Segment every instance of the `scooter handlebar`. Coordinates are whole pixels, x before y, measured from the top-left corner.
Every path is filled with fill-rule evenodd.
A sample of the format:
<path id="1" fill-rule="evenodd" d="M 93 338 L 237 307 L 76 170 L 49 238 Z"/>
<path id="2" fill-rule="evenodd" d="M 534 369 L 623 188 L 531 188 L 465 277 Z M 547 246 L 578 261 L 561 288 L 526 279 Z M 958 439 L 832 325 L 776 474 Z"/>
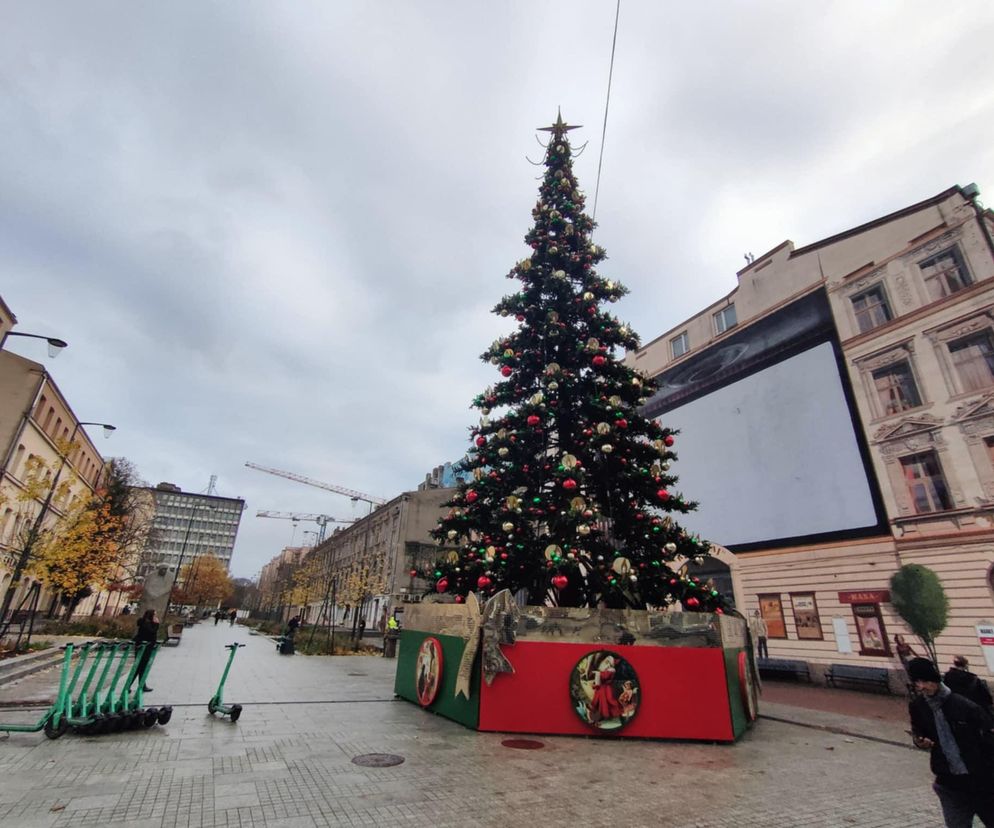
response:
<path id="1" fill-rule="evenodd" d="M 235 643 L 227 645 L 224 645 L 226 649 L 235 649 L 246 646 L 245 644 Z"/>

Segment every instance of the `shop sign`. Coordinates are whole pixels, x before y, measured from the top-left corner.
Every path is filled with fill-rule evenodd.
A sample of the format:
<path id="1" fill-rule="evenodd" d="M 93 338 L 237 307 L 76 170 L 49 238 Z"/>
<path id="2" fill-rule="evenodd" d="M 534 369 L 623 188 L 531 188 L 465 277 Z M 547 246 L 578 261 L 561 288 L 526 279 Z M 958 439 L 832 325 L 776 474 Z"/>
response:
<path id="1" fill-rule="evenodd" d="M 989 671 L 994 673 L 994 624 L 985 622 L 976 625 L 978 639 Z"/>
<path id="2" fill-rule="evenodd" d="M 863 590 L 861 591 L 844 591 L 838 593 L 840 603 L 850 604 L 865 603 L 889 603 L 891 600 L 890 590 Z"/>

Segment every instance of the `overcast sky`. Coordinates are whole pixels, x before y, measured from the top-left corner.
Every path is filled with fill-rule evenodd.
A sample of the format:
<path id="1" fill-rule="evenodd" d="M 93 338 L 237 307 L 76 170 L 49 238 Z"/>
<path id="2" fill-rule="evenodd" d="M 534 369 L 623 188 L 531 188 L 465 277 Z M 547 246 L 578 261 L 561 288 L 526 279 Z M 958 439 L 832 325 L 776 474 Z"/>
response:
<path id="1" fill-rule="evenodd" d="M 575 167 L 592 207 L 614 22 L 613 2 L 243 2 L 234 3 L 5 3 L 0 14 L 0 293 L 19 319 L 19 331 L 62 336 L 71 346 L 53 362 L 31 340 L 8 339 L 10 350 L 44 361 L 80 419 L 113 422 L 119 430 L 100 450 L 132 459 L 145 479 L 203 492 L 215 473 L 219 493 L 248 501 L 231 569 L 249 577 L 294 537 L 291 523 L 255 518 L 257 508 L 353 516 L 350 499 L 244 468 L 247 459 L 388 498 L 416 486 L 433 466 L 465 454 L 472 398 L 498 376 L 477 357 L 508 325 L 489 311 L 512 286 L 503 276 L 522 255 L 538 184 L 536 128 L 552 122 L 560 105 L 577 144 L 590 141 Z M 740 2 L 688 4 L 622 1 L 595 239 L 609 251 L 600 273 L 628 285 L 632 294 L 612 309 L 647 341 L 731 291 L 747 250 L 759 255 L 788 238 L 802 246 L 959 185 L 977 182 L 987 203 L 994 204 L 994 5 L 987 0 L 956 2 Z"/>

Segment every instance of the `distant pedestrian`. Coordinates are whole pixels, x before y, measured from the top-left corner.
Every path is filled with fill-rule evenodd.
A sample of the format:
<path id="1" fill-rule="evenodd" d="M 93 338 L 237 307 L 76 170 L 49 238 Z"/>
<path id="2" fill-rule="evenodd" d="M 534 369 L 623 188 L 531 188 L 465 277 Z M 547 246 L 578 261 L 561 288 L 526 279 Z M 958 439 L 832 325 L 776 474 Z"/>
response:
<path id="1" fill-rule="evenodd" d="M 938 796 L 947 828 L 970 828 L 976 814 L 987 828 L 994 828 L 994 723 L 986 712 L 968 699 L 952 692 L 942 681 L 937 668 L 928 658 L 913 658 L 908 665 L 908 673 L 919 695 L 908 704 L 915 747 L 931 750 L 930 767 L 936 778 L 932 788 Z"/>
<path id="2" fill-rule="evenodd" d="M 217 626 L 219 621 L 220 620 L 222 616 L 222 612 L 220 610 L 216 610 L 214 614 L 214 625 Z"/>
<path id="3" fill-rule="evenodd" d="M 909 662 L 914 658 L 919 656 L 912 647 L 905 640 L 903 634 L 895 634 L 894 639 L 894 649 L 905 671 L 907 671 Z"/>
<path id="4" fill-rule="evenodd" d="M 236 609 L 231 609 L 228 615 L 229 619 L 229 626 L 233 626 L 237 617 L 237 613 Z"/>
<path id="5" fill-rule="evenodd" d="M 986 711 L 990 715 L 994 715 L 994 703 L 987 683 L 977 675 L 970 671 L 968 659 L 963 656 L 955 656 L 953 660 L 953 667 L 944 675 L 943 682 L 951 691 L 969 699 Z"/>
<path id="6" fill-rule="evenodd" d="M 754 611 L 753 616 L 750 622 L 751 632 L 757 643 L 757 658 L 769 658 L 768 643 L 768 628 L 758 609 Z"/>

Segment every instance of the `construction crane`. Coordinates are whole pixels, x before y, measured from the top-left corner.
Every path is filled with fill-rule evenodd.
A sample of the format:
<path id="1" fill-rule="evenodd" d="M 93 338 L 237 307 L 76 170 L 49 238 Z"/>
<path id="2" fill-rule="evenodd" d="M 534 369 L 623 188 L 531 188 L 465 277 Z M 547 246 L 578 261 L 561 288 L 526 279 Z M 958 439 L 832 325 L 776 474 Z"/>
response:
<path id="1" fill-rule="evenodd" d="M 364 501 L 376 507 L 387 503 L 386 499 L 316 480 L 305 476 L 260 465 L 250 462 L 245 462 L 247 467 L 327 490 L 350 497 L 354 501 Z"/>
<path id="2" fill-rule="evenodd" d="M 325 540 L 327 523 L 341 523 L 350 524 L 356 522 L 352 520 L 337 519 L 329 515 L 309 513 L 300 513 L 284 512 L 265 510 L 258 510 L 256 514 L 257 517 L 291 520 L 295 522 L 302 521 L 311 521 L 315 522 L 319 525 L 318 540 L 318 545 Z"/>

